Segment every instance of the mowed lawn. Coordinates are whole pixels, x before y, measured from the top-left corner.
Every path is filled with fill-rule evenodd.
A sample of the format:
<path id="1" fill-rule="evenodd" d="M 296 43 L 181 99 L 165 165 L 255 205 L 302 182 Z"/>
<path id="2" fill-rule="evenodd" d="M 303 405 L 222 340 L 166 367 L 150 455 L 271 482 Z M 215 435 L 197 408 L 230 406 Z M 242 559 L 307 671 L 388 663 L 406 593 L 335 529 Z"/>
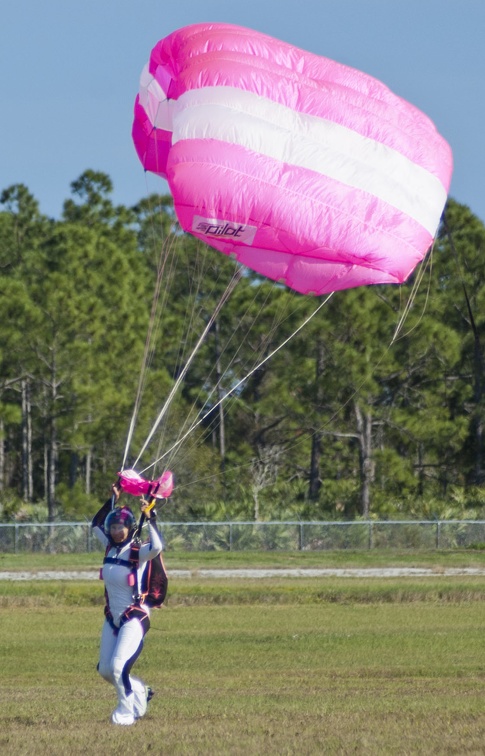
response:
<path id="1" fill-rule="evenodd" d="M 477 754 L 485 751 L 485 669 L 484 650 L 485 604 L 481 577 L 436 578 L 376 580 L 300 579 L 249 581 L 172 580 L 167 608 L 154 612 L 143 655 L 134 669 L 157 691 L 145 719 L 130 728 L 115 728 L 108 719 L 115 704 L 114 690 L 98 676 L 95 669 L 102 616 L 102 583 L 0 583 L 0 753 L 11 754 L 306 754 Z"/>

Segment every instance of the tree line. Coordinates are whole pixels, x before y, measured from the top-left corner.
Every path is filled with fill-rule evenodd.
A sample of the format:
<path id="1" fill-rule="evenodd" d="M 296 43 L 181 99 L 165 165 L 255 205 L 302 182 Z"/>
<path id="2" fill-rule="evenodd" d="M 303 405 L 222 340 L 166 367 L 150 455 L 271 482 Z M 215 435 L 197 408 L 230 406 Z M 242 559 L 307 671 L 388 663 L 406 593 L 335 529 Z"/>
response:
<path id="1" fill-rule="evenodd" d="M 420 517 L 479 516 L 485 501 L 483 340 L 485 325 L 485 226 L 467 207 L 449 199 L 432 253 L 404 286 L 371 286 L 339 292 L 327 299 L 302 296 L 237 267 L 234 262 L 180 231 L 169 196 L 150 195 L 131 208 L 113 205 L 111 180 L 107 175 L 89 170 L 73 182 L 60 219 L 46 218 L 26 186 L 14 184 L 0 195 L 0 517 L 84 518 L 105 497 L 123 462 L 155 478 L 167 465 L 175 472 L 176 488 L 166 510 L 168 519 L 323 519 L 365 517 Z M 150 443 L 137 460 L 150 433 Z"/>

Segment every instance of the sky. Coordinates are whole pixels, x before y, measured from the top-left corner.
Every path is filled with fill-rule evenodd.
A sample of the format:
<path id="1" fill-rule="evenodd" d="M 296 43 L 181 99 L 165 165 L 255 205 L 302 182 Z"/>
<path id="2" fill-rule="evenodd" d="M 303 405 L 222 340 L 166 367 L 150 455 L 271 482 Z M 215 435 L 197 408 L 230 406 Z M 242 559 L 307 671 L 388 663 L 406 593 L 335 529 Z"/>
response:
<path id="1" fill-rule="evenodd" d="M 151 192 L 167 192 L 165 181 L 145 173 L 133 148 L 131 133 L 133 106 L 142 69 L 155 42 L 181 26 L 208 21 L 232 23 L 252 28 L 309 51 L 357 68 L 383 81 L 392 90 L 425 112 L 450 144 L 454 155 L 454 170 L 450 195 L 485 220 L 485 0 L 282 0 L 77 0 L 15 0 L 2 7 L 0 30 L 0 85 L 2 116 L 0 120 L 0 191 L 14 184 L 24 183 L 39 202 L 41 212 L 51 217 L 60 217 L 64 201 L 70 196 L 70 186 L 87 168 L 108 173 L 114 185 L 113 202 L 131 206 Z"/>

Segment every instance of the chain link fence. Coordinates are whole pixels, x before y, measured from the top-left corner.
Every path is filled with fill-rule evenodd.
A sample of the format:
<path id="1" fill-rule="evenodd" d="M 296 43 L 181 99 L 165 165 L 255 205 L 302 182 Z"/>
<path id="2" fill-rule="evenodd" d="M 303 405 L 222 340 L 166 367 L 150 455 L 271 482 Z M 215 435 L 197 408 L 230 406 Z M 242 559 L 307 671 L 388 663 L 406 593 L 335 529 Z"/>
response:
<path id="1" fill-rule="evenodd" d="M 379 521 L 331 522 L 159 522 L 166 550 L 204 551 L 211 550 L 241 551 L 246 550 L 316 551 L 333 550 L 405 549 L 440 550 L 485 547 L 485 521 Z M 60 522 L 36 524 L 0 524 L 0 552 L 9 553 L 34 552 L 66 553 L 71 552 L 83 553 L 102 550 L 88 523 Z"/>

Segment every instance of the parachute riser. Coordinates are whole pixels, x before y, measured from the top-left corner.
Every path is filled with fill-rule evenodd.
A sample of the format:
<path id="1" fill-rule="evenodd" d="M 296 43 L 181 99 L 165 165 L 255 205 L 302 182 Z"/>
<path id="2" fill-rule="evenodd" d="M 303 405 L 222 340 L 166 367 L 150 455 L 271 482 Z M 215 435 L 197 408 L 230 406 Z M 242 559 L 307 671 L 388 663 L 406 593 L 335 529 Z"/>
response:
<path id="1" fill-rule="evenodd" d="M 144 523 L 147 518 L 147 513 L 151 512 L 155 505 L 157 501 L 156 495 L 160 486 L 160 482 L 154 487 L 150 486 L 147 493 L 147 497 L 145 500 L 149 503 L 145 506 L 140 518 L 139 523 L 137 529 L 135 533 L 134 539 L 140 539 L 142 528 Z"/>

